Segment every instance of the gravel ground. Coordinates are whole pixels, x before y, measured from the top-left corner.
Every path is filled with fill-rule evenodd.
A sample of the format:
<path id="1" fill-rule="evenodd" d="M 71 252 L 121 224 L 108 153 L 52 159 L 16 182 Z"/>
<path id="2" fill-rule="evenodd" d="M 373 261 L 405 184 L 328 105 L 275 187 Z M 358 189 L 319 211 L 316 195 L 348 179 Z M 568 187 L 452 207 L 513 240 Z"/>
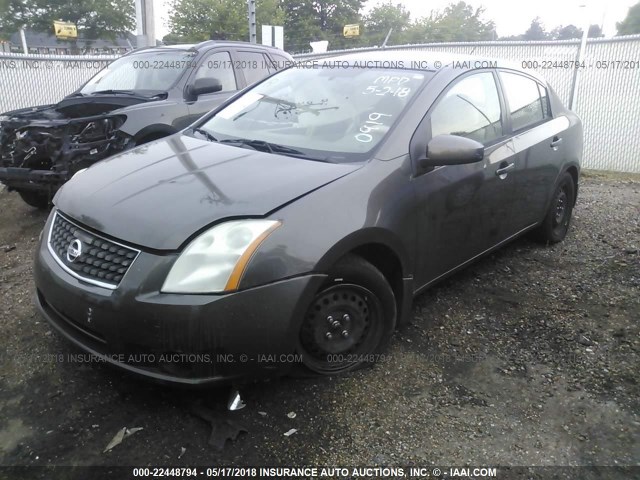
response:
<path id="1" fill-rule="evenodd" d="M 53 355 L 75 353 L 38 315 L 32 305 L 31 261 L 46 214 L 29 208 L 14 194 L 0 191 L 0 320 L 3 329 L 0 368 L 0 465 L 310 465 L 407 465 L 640 465 L 639 319 L 640 315 L 640 175 L 590 174 L 584 176 L 572 227 L 564 243 L 546 248 L 522 238 L 416 298 L 412 323 L 398 332 L 384 360 L 372 368 L 338 378 L 283 379 L 244 387 L 242 392 L 248 407 L 236 412 L 225 412 L 227 390 L 185 391 L 144 383 L 101 365 L 53 361 Z M 240 434 L 220 451 L 208 444 L 212 426 L 194 411 L 205 410 L 219 433 L 212 440 Z M 107 453 L 102 452 L 119 429 L 126 426 L 144 428 Z"/>

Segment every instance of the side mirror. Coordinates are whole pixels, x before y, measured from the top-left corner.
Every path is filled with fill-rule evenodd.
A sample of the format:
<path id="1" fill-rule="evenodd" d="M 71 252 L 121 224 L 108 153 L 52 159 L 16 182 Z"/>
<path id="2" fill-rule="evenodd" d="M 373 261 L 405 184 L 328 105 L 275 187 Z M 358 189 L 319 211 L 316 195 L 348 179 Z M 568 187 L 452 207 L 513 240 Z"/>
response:
<path id="1" fill-rule="evenodd" d="M 439 135 L 431 139 L 427 146 L 426 157 L 419 160 L 420 167 L 427 168 L 437 166 L 475 163 L 483 160 L 484 156 L 484 146 L 480 143 L 471 139 L 454 135 Z"/>
<path id="2" fill-rule="evenodd" d="M 189 86 L 188 91 L 190 97 L 196 98 L 200 95 L 210 93 L 214 93 L 222 90 L 222 85 L 220 81 L 216 78 L 205 77 L 197 79 L 194 83 Z"/>

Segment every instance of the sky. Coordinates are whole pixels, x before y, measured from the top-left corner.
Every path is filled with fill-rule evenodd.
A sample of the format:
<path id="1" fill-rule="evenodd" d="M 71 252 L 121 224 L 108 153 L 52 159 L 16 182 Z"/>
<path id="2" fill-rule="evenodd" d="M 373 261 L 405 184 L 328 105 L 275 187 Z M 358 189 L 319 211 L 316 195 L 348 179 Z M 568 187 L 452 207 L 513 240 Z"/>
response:
<path id="1" fill-rule="evenodd" d="M 581 28 L 585 23 L 601 25 L 606 38 L 616 35 L 616 23 L 625 18 L 628 9 L 638 1 L 636 0 L 495 0 L 465 0 L 475 8 L 482 6 L 485 10 L 483 20 L 494 20 L 498 36 L 509 36 L 524 33 L 528 28 L 533 18 L 539 17 L 548 32 L 557 26 L 573 24 Z M 411 13 L 413 20 L 429 15 L 432 10 L 441 10 L 455 0 L 392 0 L 393 4 L 402 3 Z M 156 36 L 159 40 L 169 32 L 167 24 L 170 9 L 168 0 L 154 0 Z M 379 3 L 386 3 L 387 0 L 369 0 L 365 7 L 365 11 L 372 8 Z M 246 0 L 236 0 L 242 2 Z"/>

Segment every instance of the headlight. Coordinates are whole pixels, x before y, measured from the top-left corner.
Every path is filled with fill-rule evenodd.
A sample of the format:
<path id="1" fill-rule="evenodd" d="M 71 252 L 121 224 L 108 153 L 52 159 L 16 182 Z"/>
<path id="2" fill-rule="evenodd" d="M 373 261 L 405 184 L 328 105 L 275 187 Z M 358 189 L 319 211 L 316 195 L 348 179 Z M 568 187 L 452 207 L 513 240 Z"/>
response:
<path id="1" fill-rule="evenodd" d="M 240 220 L 226 222 L 216 226 L 205 232 L 193 240 L 182 253 L 172 267 L 162 287 L 162 292 L 169 293 L 212 293 L 236 290 L 246 267 L 253 254 L 264 239 L 282 223 L 278 221 L 266 220 Z"/>
<path id="2" fill-rule="evenodd" d="M 77 142 L 87 143 L 95 141 L 99 141 L 109 137 L 113 131 L 118 130 L 124 122 L 123 116 L 115 116 L 113 117 L 107 117 L 99 120 L 91 121 L 87 123 L 79 123 L 72 126 L 73 140 Z"/>

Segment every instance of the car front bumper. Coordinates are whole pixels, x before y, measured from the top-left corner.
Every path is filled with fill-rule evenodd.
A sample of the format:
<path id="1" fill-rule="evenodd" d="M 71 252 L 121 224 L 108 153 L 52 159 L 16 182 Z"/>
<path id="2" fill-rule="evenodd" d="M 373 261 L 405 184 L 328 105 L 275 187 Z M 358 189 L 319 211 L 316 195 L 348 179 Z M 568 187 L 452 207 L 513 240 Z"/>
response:
<path id="1" fill-rule="evenodd" d="M 159 382 L 186 385 L 209 385 L 282 374 L 301 360 L 294 354 L 299 329 L 307 307 L 326 276 L 320 275 L 306 275 L 232 293 L 219 295 L 185 295 L 160 293 L 160 286 L 175 257 L 142 252 L 118 287 L 113 290 L 87 283 L 71 275 L 61 268 L 47 248 L 47 234 L 51 220 L 47 224 L 35 259 L 36 305 L 40 312 L 58 332 L 100 362 L 105 362 Z"/>
<path id="2" fill-rule="evenodd" d="M 48 191 L 50 188 L 53 192 L 68 179 L 66 173 L 63 173 L 50 170 L 34 170 L 26 168 L 10 167 L 0 167 L 0 183 L 5 183 L 11 190 L 43 190 Z"/>

